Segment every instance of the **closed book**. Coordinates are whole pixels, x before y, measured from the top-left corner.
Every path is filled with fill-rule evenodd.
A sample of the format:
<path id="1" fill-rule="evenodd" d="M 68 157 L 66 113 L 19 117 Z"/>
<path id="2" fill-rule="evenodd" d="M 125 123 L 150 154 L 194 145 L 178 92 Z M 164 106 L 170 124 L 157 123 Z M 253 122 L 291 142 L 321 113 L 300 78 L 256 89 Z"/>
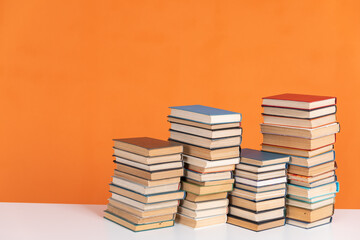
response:
<path id="1" fill-rule="evenodd" d="M 227 137 L 238 136 L 242 135 L 242 128 L 239 127 L 227 129 L 211 130 L 182 124 L 175 123 L 171 123 L 171 130 L 190 134 L 202 137 L 214 139 Z"/>
<path id="2" fill-rule="evenodd" d="M 193 156 L 183 154 L 183 161 L 188 164 L 204 168 L 210 168 L 215 167 L 226 166 L 230 165 L 237 164 L 240 162 L 240 158 L 238 157 L 225 159 L 217 160 L 209 160 Z"/>
<path id="3" fill-rule="evenodd" d="M 237 226 L 245 228 L 256 232 L 274 228 L 279 227 L 285 225 L 285 218 L 274 219 L 260 222 L 256 222 L 246 219 L 231 215 L 228 215 L 227 223 Z"/>
<path id="4" fill-rule="evenodd" d="M 331 105 L 333 106 L 329 106 L 315 109 L 311 110 L 295 109 L 293 108 L 279 107 L 263 106 L 263 113 L 264 115 L 277 116 L 289 117 L 305 119 L 312 119 L 320 117 L 329 115 L 337 113 L 336 112 L 336 105 Z"/>
<path id="5" fill-rule="evenodd" d="M 321 137 L 314 139 L 299 138 L 299 137 L 284 136 L 271 134 L 263 134 L 263 144 L 272 145 L 276 146 L 292 148 L 309 151 L 319 149 L 326 146 L 333 145 L 335 142 L 335 134 L 333 134 Z"/>
<path id="6" fill-rule="evenodd" d="M 335 204 L 335 199 L 336 198 L 332 197 L 314 203 L 310 203 L 290 198 L 286 198 L 286 203 L 287 205 L 301 208 L 313 210 L 316 209 L 332 204 Z"/>
<path id="7" fill-rule="evenodd" d="M 304 128 L 298 127 L 282 126 L 266 124 L 261 124 L 261 132 L 267 134 L 274 134 L 288 136 L 305 138 L 310 139 L 312 139 L 337 133 L 340 131 L 340 127 L 339 123 L 331 123 L 326 125 L 320 126 L 316 128 Z"/>
<path id="8" fill-rule="evenodd" d="M 186 216 L 182 214 L 178 213 L 175 220 L 178 223 L 194 228 L 198 228 L 210 226 L 219 224 L 224 223 L 226 223 L 227 217 L 227 215 L 225 214 L 215 216 L 200 218 L 196 219 Z"/>
<path id="9" fill-rule="evenodd" d="M 237 184 L 238 183 L 252 186 L 257 187 L 262 187 L 277 184 L 286 183 L 287 179 L 286 177 L 281 177 L 272 179 L 262 180 L 254 180 L 235 176 L 235 180 Z"/>
<path id="10" fill-rule="evenodd" d="M 126 204 L 143 211 L 157 210 L 160 209 L 172 207 L 177 207 L 179 204 L 179 200 L 172 200 L 163 202 L 153 203 L 144 203 L 128 197 L 114 193 L 112 193 L 111 198 L 111 199 L 121 203 Z"/>
<path id="11" fill-rule="evenodd" d="M 255 173 L 236 169 L 235 172 L 235 176 L 237 176 L 254 180 L 264 180 L 276 178 L 286 176 L 286 171 L 285 169 L 266 172 L 260 173 Z"/>
<path id="12" fill-rule="evenodd" d="M 331 177 L 335 176 L 335 171 L 332 170 L 332 171 L 327 172 L 319 174 L 320 175 L 312 176 L 305 176 L 296 174 L 288 173 L 287 174 L 288 178 L 291 182 L 291 180 L 299 181 L 310 184 L 314 182 L 320 181 L 320 180 Z"/>
<path id="13" fill-rule="evenodd" d="M 160 193 L 171 192 L 179 190 L 180 184 L 179 182 L 166 185 L 157 186 L 151 187 L 147 187 L 143 185 L 135 183 L 136 182 L 129 181 L 125 179 L 117 177 L 114 176 L 112 181 L 112 185 L 113 184 L 120 187 L 125 188 L 138 193 L 145 195 Z"/>
<path id="14" fill-rule="evenodd" d="M 210 149 L 217 149 L 227 147 L 231 147 L 238 146 L 241 144 L 242 136 L 228 137 L 214 139 L 206 138 L 193 135 L 176 131 L 170 129 L 170 140 L 174 140 L 179 142 L 182 143 L 192 144 L 193 145 Z"/>
<path id="15" fill-rule="evenodd" d="M 230 195 L 229 200 L 230 198 L 230 203 L 231 205 L 236 207 L 248 209 L 257 212 L 273 209 L 280 208 L 284 208 L 285 206 L 285 198 L 283 197 L 276 198 L 260 201 L 255 201 L 246 199 L 232 195 Z"/>
<path id="16" fill-rule="evenodd" d="M 178 211 L 178 213 L 195 219 L 200 218 L 208 217 L 220 215 L 225 215 L 228 213 L 228 209 L 227 206 L 223 207 L 215 208 L 200 210 L 195 210 L 189 209 L 185 207 L 181 206 L 179 206 Z"/>
<path id="17" fill-rule="evenodd" d="M 307 157 L 293 156 L 291 158 L 290 162 L 293 166 L 294 165 L 305 167 L 310 167 L 335 160 L 335 151 L 333 150 L 326 152 L 315 156 L 306 158 Z"/>
<path id="18" fill-rule="evenodd" d="M 147 171 L 153 171 L 166 170 L 178 168 L 182 168 L 183 166 L 183 162 L 181 161 L 177 161 L 165 163 L 151 164 L 153 165 L 144 164 L 129 160 L 124 158 L 116 157 L 115 163 L 118 163 L 123 164 L 141 169 Z"/>
<path id="19" fill-rule="evenodd" d="M 193 156 L 209 160 L 218 160 L 232 158 L 238 158 L 240 155 L 240 150 L 239 146 L 228 147 L 224 148 L 214 149 L 210 149 L 193 145 L 191 144 L 187 144 L 182 142 L 176 141 L 169 139 L 170 142 L 179 143 L 183 145 L 184 149 L 184 154 Z"/>
<path id="20" fill-rule="evenodd" d="M 150 210 L 143 210 L 133 206 L 117 200 L 111 198 L 110 197 L 108 206 L 112 206 L 116 208 L 130 213 L 141 218 L 145 218 L 159 216 L 171 214 L 175 214 L 177 211 L 177 204 L 173 206 L 156 209 Z"/>
<path id="21" fill-rule="evenodd" d="M 189 178 L 198 181 L 206 181 L 221 180 L 228 179 L 232 178 L 232 171 L 213 173 L 208 173 L 204 174 L 185 169 L 185 174 L 183 175 L 187 178 Z"/>
<path id="22" fill-rule="evenodd" d="M 288 173 L 300 175 L 305 176 L 309 176 L 311 177 L 319 175 L 330 171 L 334 171 L 337 167 L 336 168 L 336 163 L 335 161 L 332 161 L 318 165 L 310 167 L 306 167 L 298 166 L 290 164 L 289 165 L 288 169 Z"/>
<path id="23" fill-rule="evenodd" d="M 226 123 L 220 124 L 207 124 L 193 121 L 179 118 L 168 116 L 168 120 L 171 124 L 173 123 L 177 123 L 192 126 L 206 129 L 213 130 L 225 129 L 232 128 L 241 127 L 241 122 Z"/>
<path id="24" fill-rule="evenodd" d="M 235 167 L 235 165 L 234 164 L 230 165 L 216 167 L 212 167 L 208 168 L 200 167 L 193 165 L 189 164 L 185 164 L 184 167 L 189 170 L 195 172 L 203 174 L 213 173 L 224 172 L 234 171 Z"/>
<path id="25" fill-rule="evenodd" d="M 114 215 L 122 218 L 134 224 L 147 224 L 156 222 L 160 222 L 165 221 L 174 220 L 175 214 L 170 214 L 157 216 L 147 217 L 148 218 L 139 217 L 128 212 L 124 210 L 120 209 L 117 208 L 111 205 L 108 205 L 106 211 Z"/>
<path id="26" fill-rule="evenodd" d="M 285 189 L 286 188 L 286 184 L 284 181 L 283 183 L 277 184 L 268 185 L 260 187 L 248 185 L 240 183 L 235 183 L 235 187 L 238 188 L 246 190 L 253 192 L 264 192 L 281 189 Z"/>
<path id="27" fill-rule="evenodd" d="M 210 107 L 199 105 L 190 105 L 186 106 L 182 106 L 170 107 L 171 111 L 170 117 L 174 117 L 189 120 L 207 124 L 221 124 L 226 123 L 241 122 L 241 114 L 239 113 L 229 111 Z"/>
<path id="28" fill-rule="evenodd" d="M 320 180 L 308 183 L 306 182 L 295 180 L 288 180 L 289 183 L 295 185 L 297 185 L 305 187 L 311 188 L 326 184 L 333 182 L 337 180 L 336 175 L 332 176 L 327 178 L 321 179 Z"/>
<path id="29" fill-rule="evenodd" d="M 336 114 L 333 114 L 325 116 L 311 119 L 292 118 L 290 117 L 275 116 L 267 115 L 263 115 L 263 118 L 264 124 L 268 124 L 281 126 L 298 127 L 312 129 L 310 128 L 315 128 L 326 125 L 337 122 L 336 121 Z"/>
<path id="30" fill-rule="evenodd" d="M 333 182 L 327 184 L 312 188 L 309 188 L 301 186 L 296 185 L 288 184 L 287 191 L 288 189 L 288 195 L 292 196 L 292 195 L 300 197 L 307 199 L 310 199 L 334 193 L 337 193 L 339 189 L 339 185 L 338 182 Z"/>
<path id="31" fill-rule="evenodd" d="M 307 229 L 309 229 L 320 226 L 327 224 L 332 222 L 332 217 L 326 217 L 328 218 L 321 219 L 317 221 L 312 222 L 310 223 L 296 220 L 292 219 L 287 219 L 286 223 L 291 225 Z"/>
<path id="32" fill-rule="evenodd" d="M 152 164 L 165 163 L 177 161 L 181 161 L 182 158 L 181 153 L 171 154 L 170 155 L 154 156 L 155 157 L 144 156 L 126 151 L 119 149 L 118 149 L 114 147 L 114 156 L 134 161 L 140 163 L 150 165 Z"/>
<path id="33" fill-rule="evenodd" d="M 185 197 L 185 193 L 181 190 L 170 192 L 161 193 L 145 195 L 135 192 L 129 189 L 124 188 L 111 184 L 110 185 L 110 192 L 127 197 L 140 202 L 145 203 L 155 203 L 174 200 L 180 200 L 184 198 Z"/>
<path id="34" fill-rule="evenodd" d="M 322 147 L 317 149 L 311 150 L 306 150 L 293 148 L 277 146 L 265 144 L 262 144 L 262 151 L 266 151 L 276 153 L 287 154 L 293 156 L 297 156 L 309 158 L 309 157 L 313 157 L 320 154 L 333 150 L 333 145 L 330 145 Z"/>
<path id="35" fill-rule="evenodd" d="M 336 194 L 337 193 L 329 193 L 331 194 L 327 194 L 311 198 L 307 198 L 294 195 L 289 195 L 286 197 L 293 199 L 304 202 L 309 203 L 316 203 L 330 198 L 334 198 Z"/>
<path id="36" fill-rule="evenodd" d="M 201 182 L 203 181 L 197 181 L 189 178 L 185 178 L 185 179 L 187 182 L 201 186 L 211 186 L 218 185 L 229 184 L 233 184 L 235 180 L 236 179 L 231 178 L 229 179 L 225 179 L 209 181 Z"/>
<path id="37" fill-rule="evenodd" d="M 284 93 L 286 94 L 273 95 L 275 96 L 264 97 L 262 103 L 263 106 L 286 107 L 298 109 L 302 109 L 309 110 L 315 109 L 328 106 L 335 105 L 336 103 L 336 97 L 324 96 L 310 95 L 302 94 Z"/>
<path id="38" fill-rule="evenodd" d="M 162 140 L 146 137 L 140 137 L 136 138 L 132 138 L 114 139 L 114 147 L 122 150 L 137 154 L 148 157 L 166 155 L 182 153 L 183 148 L 180 144 L 172 143 Z"/>
<path id="39" fill-rule="evenodd" d="M 257 211 L 259 212 L 249 210 L 244 208 L 234 207 L 236 206 L 230 206 L 229 209 L 229 214 L 235 216 L 246 219 L 251 221 L 258 222 L 275 219 L 281 218 L 285 217 L 285 207 L 281 208 L 273 209 L 262 211 Z"/>
<path id="40" fill-rule="evenodd" d="M 226 184 L 210 186 L 202 186 L 194 184 L 187 182 L 182 182 L 182 190 L 198 195 L 205 195 L 223 192 L 228 192 L 233 190 L 233 184 Z"/>
<path id="41" fill-rule="evenodd" d="M 116 170 L 120 170 L 119 171 L 128 173 L 132 175 L 140 176 L 145 179 L 152 180 L 157 180 L 169 178 L 179 177 L 183 176 L 184 170 L 183 172 L 183 168 L 179 168 L 166 170 L 150 171 L 148 171 L 131 166 L 119 163 L 116 163 Z"/>
<path id="42" fill-rule="evenodd" d="M 236 165 L 236 169 L 242 170 L 254 173 L 260 173 L 272 171 L 286 169 L 287 164 L 285 163 L 276 164 L 265 166 L 260 166 L 252 165 L 244 163 L 241 163 Z"/>
<path id="43" fill-rule="evenodd" d="M 200 195 L 194 194 L 190 192 L 187 192 L 186 195 L 185 200 L 191 201 L 194 202 L 202 202 L 216 200 L 223 199 L 227 198 L 228 194 L 228 192 L 222 192 L 210 194 L 204 195 Z"/>
<path id="44" fill-rule="evenodd" d="M 272 190 L 273 191 L 262 192 L 258 193 L 249 191 L 242 189 L 234 188 L 234 189 L 231 194 L 231 195 L 239 197 L 246 199 L 255 201 L 259 201 L 276 198 L 281 197 L 285 197 L 286 193 L 286 189 Z"/>
<path id="45" fill-rule="evenodd" d="M 286 217 L 292 219 L 307 222 L 309 223 L 317 221 L 321 219 L 327 218 L 332 216 L 334 212 L 334 206 L 335 205 L 331 204 L 326 206 L 312 210 L 296 207 L 287 205 Z"/>
<path id="46" fill-rule="evenodd" d="M 157 180 L 150 180 L 146 179 L 120 171 L 115 169 L 114 172 L 114 176 L 117 177 L 125 179 L 129 181 L 143 185 L 149 187 L 159 186 L 177 183 L 181 182 L 180 181 L 180 177 L 169 178 Z"/>
<path id="47" fill-rule="evenodd" d="M 288 155 L 284 155 L 280 154 L 266 152 L 252 149 L 247 149 L 247 148 L 241 150 L 241 157 L 240 162 L 242 163 L 259 166 L 266 166 L 275 164 L 286 163 L 290 161 L 290 157 Z"/>
<path id="48" fill-rule="evenodd" d="M 105 211 L 104 215 L 104 219 L 105 218 L 126 228 L 135 232 L 148 230 L 161 228 L 173 226 L 174 224 L 174 220 L 165 221 L 159 222 L 150 223 L 146 224 L 135 224 L 125 219 L 115 215 L 109 212 Z"/>
<path id="49" fill-rule="evenodd" d="M 213 200 L 202 202 L 195 202 L 187 200 L 181 200 L 181 206 L 192 210 L 202 210 L 214 208 L 227 207 L 229 203 L 229 201 L 226 197 L 225 199 L 221 199 Z"/>

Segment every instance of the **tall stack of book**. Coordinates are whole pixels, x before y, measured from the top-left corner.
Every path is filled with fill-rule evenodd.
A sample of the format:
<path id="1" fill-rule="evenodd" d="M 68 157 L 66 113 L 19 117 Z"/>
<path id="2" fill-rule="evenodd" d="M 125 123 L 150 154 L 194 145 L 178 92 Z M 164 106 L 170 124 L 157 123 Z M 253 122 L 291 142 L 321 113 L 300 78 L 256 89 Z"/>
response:
<path id="1" fill-rule="evenodd" d="M 171 143 L 167 141 L 144 137 L 138 138 L 114 139 L 114 154 L 116 167 L 110 188 L 111 196 L 105 212 L 104 217 L 109 220 L 119 224 L 133 231 L 140 231 L 173 226 L 175 216 L 180 200 L 184 198 L 185 192 L 180 189 L 180 179 L 183 174 L 183 170 L 182 153 L 183 149 L 182 145 Z"/>
<path id="2" fill-rule="evenodd" d="M 255 231 L 260 231 L 285 225 L 285 207 L 286 185 L 286 166 L 289 161 L 289 156 L 287 155 L 266 152 L 250 149 L 242 149 L 240 164 L 236 165 L 235 176 L 235 187 L 230 196 L 230 203 L 228 219 L 228 223 Z"/>
<path id="3" fill-rule="evenodd" d="M 304 228 L 310 228 L 322 225 L 331 222 L 334 209 L 335 195 L 338 190 L 338 184 L 335 173 L 336 168 L 334 147 L 335 139 L 335 134 L 339 132 L 339 123 L 336 122 L 336 98 L 332 97 L 293 94 L 284 94 L 263 98 L 264 122 L 261 126 L 263 137 L 262 151 L 266 151 L 287 154 L 292 156 L 288 168 L 287 210 L 287 223 Z"/>
<path id="4" fill-rule="evenodd" d="M 242 130 L 240 126 L 241 120 L 241 114 L 214 108 L 197 105 L 187 106 L 171 107 L 171 114 L 167 120 L 171 123 L 170 136 L 170 141 L 182 144 L 184 148 L 184 153 L 183 157 L 185 170 L 184 178 L 182 182 L 182 189 L 187 192 L 186 197 L 180 204 L 179 211 L 176 218 L 176 221 L 185 225 L 195 228 L 225 223 L 227 218 L 228 204 L 227 193 L 233 189 L 234 180 L 232 175 L 235 168 L 235 164 L 239 163 L 239 153 L 241 141 Z"/>

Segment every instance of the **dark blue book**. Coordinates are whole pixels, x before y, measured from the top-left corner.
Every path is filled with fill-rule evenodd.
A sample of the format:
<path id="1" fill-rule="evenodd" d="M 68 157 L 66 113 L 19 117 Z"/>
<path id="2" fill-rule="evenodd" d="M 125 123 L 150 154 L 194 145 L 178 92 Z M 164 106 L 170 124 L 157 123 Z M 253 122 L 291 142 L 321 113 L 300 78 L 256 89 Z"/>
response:
<path id="1" fill-rule="evenodd" d="M 288 163 L 290 160 L 290 156 L 287 155 L 268 152 L 252 149 L 251 149 L 246 148 L 241 150 L 241 158 L 240 162 L 252 165 L 259 166 L 266 166 L 283 163 Z"/>

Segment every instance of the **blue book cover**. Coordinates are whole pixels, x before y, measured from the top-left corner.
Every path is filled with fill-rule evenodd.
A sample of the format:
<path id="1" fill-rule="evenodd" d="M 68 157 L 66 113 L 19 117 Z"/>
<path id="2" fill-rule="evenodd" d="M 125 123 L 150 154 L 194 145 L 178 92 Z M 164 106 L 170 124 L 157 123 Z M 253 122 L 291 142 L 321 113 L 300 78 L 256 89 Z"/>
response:
<path id="1" fill-rule="evenodd" d="M 290 160 L 290 156 L 288 155 L 281 154 L 269 152 L 262 151 L 253 149 L 246 148 L 241 150 L 241 157 L 246 157 L 244 158 L 252 159 L 260 161 L 267 161 L 282 158 L 286 158 L 287 156 Z"/>
<path id="2" fill-rule="evenodd" d="M 240 113 L 234 112 L 216 108 L 204 106 L 202 105 L 188 105 L 186 106 L 179 106 L 169 107 L 172 109 L 176 109 L 191 112 L 206 115 L 210 116 L 219 115 L 232 115 L 236 114 L 241 115 Z"/>

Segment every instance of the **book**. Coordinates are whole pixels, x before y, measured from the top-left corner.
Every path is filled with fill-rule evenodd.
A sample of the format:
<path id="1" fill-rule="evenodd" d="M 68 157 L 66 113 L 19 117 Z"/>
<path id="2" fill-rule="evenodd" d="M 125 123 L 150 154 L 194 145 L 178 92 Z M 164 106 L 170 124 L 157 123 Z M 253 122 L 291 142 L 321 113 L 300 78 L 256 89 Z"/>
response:
<path id="1" fill-rule="evenodd" d="M 240 150 L 239 146 L 230 147 L 215 149 L 209 149 L 189 144 L 183 143 L 181 143 L 183 145 L 184 149 L 184 154 L 189 155 L 208 160 L 215 160 L 233 158 L 238 158 L 240 155 Z M 180 142 L 169 139 L 170 142 L 179 143 L 180 143 Z"/>
<path id="2" fill-rule="evenodd" d="M 229 111 L 210 107 L 199 105 L 190 105 L 186 106 L 182 106 L 170 107 L 171 111 L 170 117 L 174 117 L 193 121 L 208 124 L 220 124 L 237 122 L 241 122 L 241 114 L 239 113 Z"/>
<path id="3" fill-rule="evenodd" d="M 293 199 L 307 203 L 316 203 L 330 198 L 334 198 L 335 197 L 335 193 L 329 193 L 331 194 L 327 194 L 319 196 L 314 197 L 310 199 L 311 198 L 307 198 L 293 195 L 289 195 L 286 197 Z"/>
<path id="4" fill-rule="evenodd" d="M 233 184 L 235 180 L 233 178 L 227 179 L 216 180 L 203 182 L 194 180 L 187 178 L 184 179 L 187 181 L 187 182 L 202 186 L 210 186 L 226 184 Z"/>
<path id="5" fill-rule="evenodd" d="M 160 209 L 172 207 L 177 207 L 179 204 L 179 200 L 174 200 L 162 202 L 154 203 L 148 204 L 150 203 L 145 203 L 126 197 L 112 192 L 111 199 L 121 203 L 126 204 L 143 211 L 157 210 Z"/>
<path id="6" fill-rule="evenodd" d="M 246 199 L 255 201 L 259 201 L 271 199 L 281 197 L 285 197 L 286 193 L 286 189 L 281 189 L 264 192 L 252 192 L 247 190 L 235 188 L 234 189 L 231 194 L 231 195 L 239 197 Z"/>
<path id="7" fill-rule="evenodd" d="M 295 180 L 288 180 L 289 183 L 295 185 L 297 185 L 310 188 L 316 187 L 322 185 L 329 183 L 334 182 L 337 180 L 336 175 L 330 177 L 321 179 L 317 181 L 310 182 L 306 182 Z"/>
<path id="8" fill-rule="evenodd" d="M 118 149 L 114 147 L 114 156 L 122 158 L 127 159 L 140 163 L 150 165 L 152 164 L 165 163 L 177 161 L 181 161 L 182 160 L 181 156 L 182 157 L 180 153 L 176 154 L 158 156 L 150 157 L 148 157 L 136 154 L 119 149 Z"/>
<path id="9" fill-rule="evenodd" d="M 213 173 L 221 172 L 225 172 L 234 171 L 235 167 L 235 165 L 234 164 L 230 165 L 214 167 L 206 168 L 188 164 L 185 163 L 185 168 L 191 171 L 204 174 Z"/>
<path id="10" fill-rule="evenodd" d="M 261 166 L 266 166 L 275 164 L 286 163 L 290 161 L 290 157 L 289 156 L 275 153 L 271 153 L 252 149 L 247 149 L 247 148 L 241 150 L 241 158 L 240 162 L 252 165 Z"/>
<path id="11" fill-rule="evenodd" d="M 322 147 L 317 149 L 311 150 L 305 150 L 292 148 L 277 146 L 272 145 L 262 144 L 262 151 L 265 151 L 278 153 L 285 154 L 293 156 L 307 157 L 308 158 L 327 152 L 333 150 L 333 145 L 330 145 Z"/>
<path id="12" fill-rule="evenodd" d="M 335 205 L 331 204 L 326 206 L 312 210 L 296 207 L 287 205 L 286 218 L 302 221 L 305 222 L 313 222 L 317 221 L 321 219 L 327 218 L 332 216 L 334 212 L 334 206 Z"/>
<path id="13" fill-rule="evenodd" d="M 182 190 L 198 195 L 204 195 L 217 193 L 224 192 L 228 192 L 233 190 L 233 184 L 226 184 L 210 186 L 202 186 L 194 184 L 187 182 L 182 182 Z"/>
<path id="14" fill-rule="evenodd" d="M 154 194 L 159 193 L 171 192 L 179 190 L 180 184 L 179 182 L 165 185 L 150 187 L 145 186 L 125 179 L 113 176 L 112 180 L 112 184 L 141 194 L 144 195 Z"/>
<path id="15" fill-rule="evenodd" d="M 261 187 L 278 184 L 285 183 L 286 183 L 287 179 L 286 177 L 281 177 L 272 179 L 264 180 L 253 180 L 240 177 L 236 176 L 235 175 L 235 179 L 236 183 L 239 183 L 256 187 Z"/>
<path id="16" fill-rule="evenodd" d="M 310 203 L 297 200 L 296 199 L 286 198 L 286 204 L 290 206 L 293 206 L 301 208 L 313 210 L 319 208 L 323 207 L 328 205 L 335 204 L 335 198 L 328 198 L 314 203 Z"/>
<path id="17" fill-rule="evenodd" d="M 285 209 L 284 207 L 275 209 L 273 209 L 262 211 L 257 212 L 246 209 L 233 206 L 229 206 L 229 213 L 230 215 L 245 219 L 256 222 L 258 222 L 275 219 L 281 218 L 285 217 Z"/>
<path id="18" fill-rule="evenodd" d="M 232 128 L 241 127 L 241 122 L 226 123 L 220 124 L 208 124 L 197 122 L 192 121 L 184 119 L 168 116 L 168 120 L 171 124 L 173 123 L 177 123 L 186 125 L 193 126 L 206 129 L 213 130 L 223 129 Z"/>
<path id="19" fill-rule="evenodd" d="M 178 213 L 184 215 L 188 217 L 198 219 L 196 218 L 201 218 L 214 216 L 221 215 L 226 215 L 228 211 L 228 210 L 227 206 L 223 207 L 215 208 L 200 210 L 195 210 L 189 209 L 183 206 L 179 206 L 178 211 Z"/>
<path id="20" fill-rule="evenodd" d="M 288 195 L 292 195 L 308 199 L 312 199 L 312 198 L 321 196 L 333 193 L 337 193 L 339 188 L 339 186 L 338 182 L 332 182 L 334 183 L 330 183 L 316 187 L 312 188 L 309 188 L 301 186 L 289 184 L 288 185 L 287 187 Z"/>
<path id="21" fill-rule="evenodd" d="M 246 190 L 253 192 L 264 192 L 273 190 L 284 189 L 286 188 L 286 184 L 284 181 L 283 183 L 277 184 L 268 185 L 260 187 L 253 186 L 240 183 L 235 183 L 235 188 L 238 188 Z"/>
<path id="22" fill-rule="evenodd" d="M 203 181 L 201 182 L 208 181 L 221 180 L 228 179 L 232 178 L 232 172 L 230 171 L 225 172 L 209 173 L 204 174 L 195 172 L 188 169 L 185 169 L 185 174 L 183 175 L 187 178 L 192 179 L 196 181 Z"/>
<path id="23" fill-rule="evenodd" d="M 273 125 L 286 126 L 304 128 L 314 128 L 330 124 L 336 122 L 336 114 L 331 114 L 333 115 L 329 115 L 317 118 L 310 119 L 306 119 L 294 118 L 278 116 L 262 115 L 264 124 L 269 124 Z"/>
<path id="24" fill-rule="evenodd" d="M 156 222 L 161 222 L 165 221 L 174 220 L 175 216 L 175 214 L 170 214 L 157 216 L 153 216 L 145 218 L 134 215 L 126 211 L 115 207 L 111 205 L 108 205 L 106 211 L 114 215 L 122 218 L 134 224 L 146 224 Z"/>
<path id="25" fill-rule="evenodd" d="M 285 206 L 285 199 L 286 198 L 282 197 L 271 199 L 260 201 L 254 201 L 246 199 L 232 195 L 231 194 L 229 198 L 230 200 L 230 204 L 233 206 L 248 209 L 257 212 L 273 209 L 280 208 L 284 208 Z"/>
<path id="26" fill-rule="evenodd" d="M 178 213 L 175 220 L 178 223 L 194 228 L 199 228 L 208 226 L 215 225 L 223 223 L 226 223 L 227 218 L 226 214 L 224 215 L 213 216 L 209 217 L 194 219 Z"/>
<path id="27" fill-rule="evenodd" d="M 309 151 L 321 148 L 329 145 L 333 145 L 335 142 L 335 134 L 333 134 L 321 137 L 314 139 L 310 139 L 294 137 L 277 135 L 271 134 L 263 134 L 263 144 L 272 145 L 276 146 L 292 148 Z"/>
<path id="28" fill-rule="evenodd" d="M 282 126 L 266 124 L 260 124 L 261 128 L 261 133 L 270 134 L 289 136 L 295 137 L 299 137 L 303 138 L 312 139 L 321 137 L 337 133 L 340 131 L 340 127 L 339 123 L 329 123 L 331 124 L 321 126 L 314 128 L 308 128 L 310 129 L 298 127 Z"/>
<path id="29" fill-rule="evenodd" d="M 185 200 L 191 201 L 194 202 L 202 202 L 221 199 L 227 198 L 228 192 L 222 192 L 211 194 L 204 195 L 200 195 L 194 194 L 190 192 L 187 192 L 186 195 Z"/>
<path id="30" fill-rule="evenodd" d="M 323 96 L 309 95 L 301 94 L 285 93 L 285 94 L 276 95 L 263 98 L 262 106 L 263 106 L 286 107 L 298 109 L 302 109 L 309 110 L 315 109 L 323 107 L 335 105 L 336 103 L 336 99 L 335 97 Z"/>
<path id="31" fill-rule="evenodd" d="M 276 178 L 286 176 L 286 171 L 285 169 L 272 171 L 259 173 L 254 173 L 242 170 L 235 169 L 235 176 L 238 176 L 244 178 L 255 180 L 264 180 Z"/>
<path id="32" fill-rule="evenodd" d="M 152 165 L 144 164 L 136 162 L 126 159 L 118 157 L 116 157 L 115 163 L 119 163 L 123 164 L 137 168 L 147 171 L 152 171 L 165 170 L 169 169 L 182 168 L 183 166 L 183 162 L 181 161 L 177 161 L 165 163 L 153 164 Z"/>
<path id="33" fill-rule="evenodd" d="M 327 172 L 320 174 L 316 176 L 304 176 L 295 174 L 287 173 L 288 178 L 289 180 L 293 180 L 300 181 L 305 183 L 309 183 L 309 184 L 320 180 L 334 176 L 335 176 L 335 171 L 331 171 Z"/>
<path id="34" fill-rule="evenodd" d="M 120 163 L 116 163 L 116 169 L 122 172 L 125 172 L 132 175 L 140 176 L 145 179 L 152 180 L 158 180 L 168 178 L 172 178 L 179 177 L 183 176 L 184 173 L 183 168 L 179 168 L 167 170 L 149 171 L 148 171 Z"/>
<path id="35" fill-rule="evenodd" d="M 220 199 L 207 201 L 203 202 L 194 202 L 184 199 L 186 200 L 181 200 L 181 206 L 192 210 L 201 210 L 214 208 L 227 207 L 229 202 L 230 201 L 226 198 L 222 199 Z"/>
<path id="36" fill-rule="evenodd" d="M 309 176 L 311 177 L 316 176 L 320 174 L 332 171 L 336 169 L 336 163 L 333 159 L 333 161 L 310 167 L 303 167 L 290 164 L 289 165 L 288 169 L 288 173 L 300 175 L 305 176 Z"/>
<path id="37" fill-rule="evenodd" d="M 337 113 L 336 112 L 336 107 L 337 106 L 333 105 L 332 106 L 328 106 L 311 110 L 296 109 L 292 108 L 282 107 L 271 107 L 263 106 L 263 115 L 279 116 L 306 119 L 311 119 L 325 116 L 333 114 Z"/>
<path id="38" fill-rule="evenodd" d="M 125 179 L 129 181 L 143 185 L 147 187 L 152 187 L 166 185 L 180 182 L 180 177 L 169 178 L 157 180 L 149 180 L 141 178 L 137 176 L 126 173 L 115 169 L 114 174 L 115 177 L 117 177 Z"/>
<path id="39" fill-rule="evenodd" d="M 242 140 L 241 136 L 229 137 L 220 138 L 214 139 L 206 138 L 193 135 L 172 130 L 170 128 L 170 140 L 174 140 L 179 142 L 182 143 L 186 143 L 210 149 L 216 149 L 220 148 L 238 146 L 241 144 L 241 140 Z"/>
<path id="40" fill-rule="evenodd" d="M 335 151 L 331 150 L 331 151 L 326 152 L 315 156 L 306 158 L 307 157 L 293 156 L 291 157 L 290 162 L 292 165 L 296 165 L 304 167 L 310 167 L 335 160 Z"/>
<path id="41" fill-rule="evenodd" d="M 296 220 L 292 219 L 287 219 L 287 221 L 286 223 L 291 225 L 307 229 L 311 229 L 311 228 L 327 224 L 332 222 L 332 217 L 326 217 L 328 218 L 321 219 L 317 221 L 312 222 L 310 223 Z"/>
<path id="42" fill-rule="evenodd" d="M 123 202 L 118 201 L 114 199 L 110 198 L 109 201 L 108 207 L 111 206 L 122 210 L 130 213 L 141 218 L 145 218 L 159 216 L 171 214 L 176 214 L 177 210 L 177 204 L 173 206 L 156 209 L 150 210 L 143 210 L 130 205 Z"/>
<path id="43" fill-rule="evenodd" d="M 124 219 L 109 212 L 105 211 L 104 214 L 104 218 L 105 218 L 126 228 L 136 232 L 139 231 L 143 231 L 148 230 L 161 228 L 173 226 L 174 224 L 174 220 L 165 221 L 161 222 L 157 222 L 145 224 L 134 224 Z"/>
<path id="44" fill-rule="evenodd" d="M 238 157 L 225 159 L 217 160 L 209 160 L 184 154 L 183 157 L 183 161 L 188 164 L 204 168 L 210 168 L 214 167 L 225 166 L 234 164 L 238 164 L 240 162 L 240 158 Z"/>
<path id="45" fill-rule="evenodd" d="M 132 138 L 114 139 L 114 147 L 118 149 L 148 157 L 166 155 L 182 153 L 183 149 L 182 145 L 162 140 L 146 137 L 140 137 L 136 138 Z"/>
<path id="46" fill-rule="evenodd" d="M 254 173 L 260 173 L 273 171 L 277 170 L 286 169 L 286 163 L 276 164 L 265 166 L 261 166 L 251 165 L 244 163 L 240 163 L 236 165 L 236 169 L 242 170 Z"/>
<path id="47" fill-rule="evenodd" d="M 285 218 L 281 218 L 277 219 L 269 220 L 261 222 L 256 222 L 241 218 L 232 215 L 228 215 L 227 222 L 228 223 L 237 226 L 245 228 L 256 232 L 274 228 L 277 227 L 279 227 L 285 225 Z"/>
<path id="48" fill-rule="evenodd" d="M 125 197 L 130 198 L 139 202 L 146 203 L 155 203 L 168 201 L 175 200 L 179 200 L 184 199 L 185 195 L 184 191 L 179 190 L 177 191 L 161 193 L 145 195 L 138 193 L 128 189 L 124 188 L 111 184 L 110 185 L 110 192 L 114 194 L 120 195 Z M 113 198 L 115 198 L 114 195 Z"/>
<path id="49" fill-rule="evenodd" d="M 239 127 L 226 129 L 212 130 L 197 127 L 181 124 L 176 123 L 172 123 L 171 126 L 170 130 L 186 133 L 202 137 L 214 139 L 219 138 L 229 137 L 238 136 L 242 135 L 242 128 Z"/>

